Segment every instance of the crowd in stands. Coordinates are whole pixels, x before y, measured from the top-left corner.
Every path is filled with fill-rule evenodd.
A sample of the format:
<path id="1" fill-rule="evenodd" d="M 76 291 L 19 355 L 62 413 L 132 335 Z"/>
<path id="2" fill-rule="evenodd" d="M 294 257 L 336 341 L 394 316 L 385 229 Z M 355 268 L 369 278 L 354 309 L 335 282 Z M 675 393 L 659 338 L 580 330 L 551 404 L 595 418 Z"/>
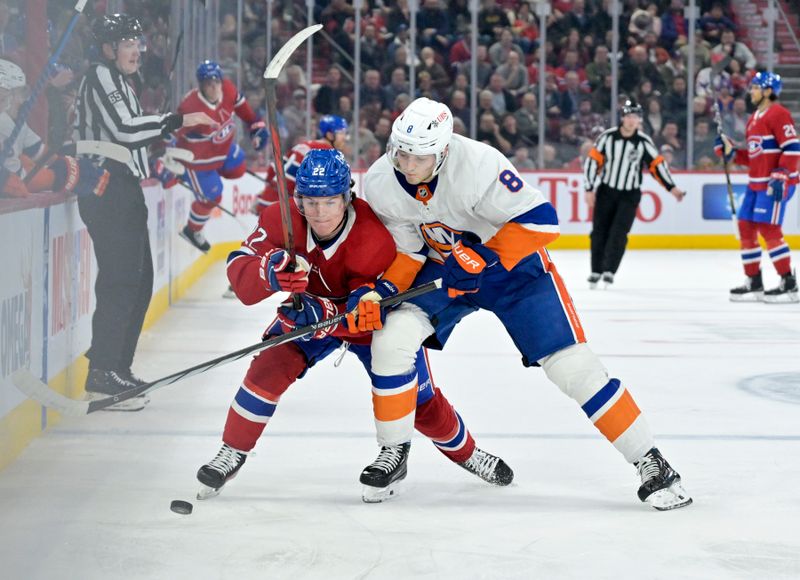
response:
<path id="1" fill-rule="evenodd" d="M 546 43 L 539 43 L 539 22 L 532 3 L 516 0 L 482 0 L 477 27 L 477 138 L 496 147 L 522 167 L 537 168 L 539 51 L 545 52 L 545 120 L 544 169 L 579 167 L 581 151 L 610 123 L 612 22 L 608 0 L 554 0 L 546 24 Z M 726 133 L 741 141 L 749 110 L 746 89 L 757 65 L 753 52 L 738 37 L 737 19 L 729 0 L 697 0 L 702 14 L 695 31 L 695 78 L 687 79 L 689 42 L 684 0 L 623 0 L 619 62 L 619 96 L 636 98 L 645 109 L 643 126 L 675 168 L 708 168 L 719 163 L 713 153 L 713 106 L 720 106 Z M 407 0 L 365 1 L 361 24 L 360 165 L 367 165 L 383 150 L 389 126 L 410 100 L 421 95 L 446 102 L 454 114 L 456 132 L 470 134 L 471 36 L 469 1 L 421 0 L 417 17 L 417 51 L 412 53 L 409 36 L 410 14 Z M 353 120 L 353 62 L 336 50 L 327 50 L 329 69 L 320 85 L 311 90 L 314 115 L 332 113 Z M 356 43 L 353 6 L 343 0 L 317 1 L 315 17 L 346 54 L 352 55 Z M 281 100 L 289 141 L 305 138 L 305 99 L 309 97 L 303 68 L 290 66 Z M 252 50 L 258 58 L 249 58 L 244 68 L 256 70 L 245 78 L 252 97 L 257 98 L 264 59 L 260 42 Z M 688 129 L 694 132 L 694 160 L 687 164 L 685 143 Z M 712 65 L 731 55 L 730 62 L 721 74 L 711 75 Z M 409 76 L 413 59 L 416 78 L 414 95 L 410 94 Z M 694 84 L 695 100 L 688 104 L 688 82 Z M 687 127 L 688 107 L 694 111 L 694 127 Z M 323 39 L 316 44 L 321 52 L 326 43 Z"/>
<path id="2" fill-rule="evenodd" d="M 408 0 L 364 0 L 360 43 L 361 61 L 359 152 L 346 152 L 365 168 L 383 153 L 393 121 L 413 98 L 425 96 L 446 102 L 454 114 L 455 131 L 469 136 L 471 87 L 477 85 L 477 138 L 499 149 L 523 169 L 578 168 L 593 139 L 610 124 L 612 23 L 608 0 L 554 0 L 546 23 L 547 39 L 542 45 L 533 3 L 517 0 L 482 0 L 476 30 L 471 30 L 469 0 L 420 0 L 416 23 L 416 52 L 410 48 Z M 698 0 L 702 15 L 694 37 L 696 78 L 687 79 L 689 42 L 684 0 L 622 0 L 619 96 L 636 98 L 645 110 L 643 127 L 675 168 L 709 168 L 718 162 L 713 153 L 714 126 L 712 112 L 715 103 L 720 107 L 726 133 L 741 141 L 750 108 L 745 92 L 758 64 L 751 50 L 739 38 L 736 17 L 729 0 Z M 314 128 L 318 116 L 331 113 L 353 121 L 354 92 L 352 55 L 356 41 L 353 5 L 345 0 L 316 1 L 314 18 L 323 25 L 327 36 L 316 36 L 314 60 L 327 68 L 323 78 L 312 84 L 301 64 L 289 64 L 281 78 L 278 93 L 279 123 L 284 146 L 306 139 L 306 100 L 311 99 Z M 265 1 L 244 0 L 242 24 L 242 68 L 238 71 L 236 2 L 220 2 L 218 59 L 226 74 L 239 80 L 241 89 L 259 115 L 266 116 L 262 74 L 267 62 Z M 172 43 L 168 42 L 170 4 L 168 0 L 125 1 L 123 9 L 141 19 L 148 45 L 137 87 L 145 113 L 165 111 L 173 100 L 167 79 Z M 50 114 L 48 142 L 62 142 L 70 137 L 76 88 L 92 57 L 91 18 L 106 11 L 105 2 L 97 0 L 76 29 L 47 91 Z M 0 53 L 16 61 L 24 49 L 23 0 L 0 0 Z M 306 3 L 295 0 L 274 1 L 271 55 L 275 54 L 289 36 L 305 24 Z M 71 17 L 72 0 L 48 0 L 50 43 L 55 43 Z M 545 54 L 545 142 L 542 146 L 544 167 L 538 167 L 539 129 L 539 54 Z M 471 80 L 471 34 L 477 34 L 477 76 Z M 694 132 L 694 160 L 687 164 L 685 142 L 688 129 Z M 731 56 L 722 74 L 712 74 L 712 65 Z M 268 152 L 248 152 L 257 164 L 268 162 Z M 413 96 L 409 81 L 412 61 L 416 78 Z M 694 84 L 695 100 L 688 104 L 688 83 Z M 688 107 L 694 111 L 694 127 L 687 127 Z M 343 51 L 333 48 L 330 37 Z"/>

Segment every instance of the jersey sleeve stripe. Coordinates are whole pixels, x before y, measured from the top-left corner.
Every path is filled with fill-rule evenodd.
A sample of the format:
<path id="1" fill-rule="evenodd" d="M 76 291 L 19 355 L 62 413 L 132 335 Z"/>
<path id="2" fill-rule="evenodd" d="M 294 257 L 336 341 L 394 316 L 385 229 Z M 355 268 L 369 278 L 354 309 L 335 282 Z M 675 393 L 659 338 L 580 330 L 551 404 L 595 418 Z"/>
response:
<path id="1" fill-rule="evenodd" d="M 425 256 L 414 254 L 398 253 L 393 262 L 384 274 L 383 278 L 391 282 L 402 292 L 410 288 L 414 279 L 423 266 L 426 259 Z"/>
<path id="2" fill-rule="evenodd" d="M 539 226 L 528 224 L 521 224 L 513 222 L 509 222 L 500 229 L 485 245 L 497 253 L 503 266 L 510 271 L 521 261 L 539 250 L 559 237 L 558 225 L 543 226 L 549 229 L 555 228 L 555 231 L 542 231 Z M 536 230 L 528 229 L 537 226 Z"/>

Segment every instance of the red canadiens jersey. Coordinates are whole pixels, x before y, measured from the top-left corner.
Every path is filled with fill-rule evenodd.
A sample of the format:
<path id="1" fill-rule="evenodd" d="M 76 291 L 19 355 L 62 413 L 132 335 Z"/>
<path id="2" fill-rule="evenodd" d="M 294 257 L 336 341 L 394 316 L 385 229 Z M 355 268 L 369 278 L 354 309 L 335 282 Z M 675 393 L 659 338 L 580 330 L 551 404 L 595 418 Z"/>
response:
<path id="1" fill-rule="evenodd" d="M 229 79 L 222 79 L 222 99 L 215 105 L 209 103 L 198 88 L 190 90 L 178 106 L 178 113 L 183 114 L 198 112 L 203 112 L 219 123 L 219 127 L 215 129 L 205 126 L 181 128 L 176 131 L 177 147 L 191 150 L 195 157 L 194 162 L 188 165 L 195 170 L 217 170 L 223 165 L 236 134 L 234 113 L 248 125 L 256 121 L 257 117 L 243 96 Z"/>
<path id="2" fill-rule="evenodd" d="M 788 110 L 778 103 L 774 103 L 763 112 L 757 111 L 751 115 L 746 128 L 747 150 L 740 149 L 736 151 L 735 163 L 749 166 L 749 187 L 754 190 L 765 190 L 770 177 L 770 173 L 777 168 L 783 168 L 789 171 L 789 185 L 798 184 L 798 160 L 800 160 L 800 143 L 792 117 Z"/>
<path id="3" fill-rule="evenodd" d="M 351 291 L 365 284 L 374 282 L 393 262 L 396 252 L 394 240 L 366 202 L 360 199 L 355 199 L 347 211 L 347 222 L 339 236 L 323 249 L 315 242 L 305 221 L 292 202 L 292 219 L 296 254 L 304 257 L 311 266 L 307 293 L 332 299 L 341 313 Z M 283 244 L 283 232 L 278 204 L 274 204 L 262 211 L 255 231 L 243 242 L 241 247 L 229 255 L 227 267 L 228 278 L 236 294 L 244 304 L 255 304 L 273 294 L 260 274 L 261 258 L 275 248 L 281 248 Z M 357 335 L 350 334 L 344 324 L 340 324 L 333 335 L 355 343 L 366 344 L 370 339 L 368 333 Z"/>
<path id="4" fill-rule="evenodd" d="M 299 143 L 292 148 L 287 156 L 284 160 L 284 170 L 286 178 L 286 184 L 288 195 L 292 197 L 295 187 L 297 170 L 308 152 L 313 149 L 333 149 L 332 145 L 327 140 L 312 140 Z M 259 196 L 258 200 L 259 204 L 263 207 L 270 205 L 278 201 L 277 179 L 276 178 L 277 172 L 273 162 L 269 167 L 267 172 L 265 189 Z"/>

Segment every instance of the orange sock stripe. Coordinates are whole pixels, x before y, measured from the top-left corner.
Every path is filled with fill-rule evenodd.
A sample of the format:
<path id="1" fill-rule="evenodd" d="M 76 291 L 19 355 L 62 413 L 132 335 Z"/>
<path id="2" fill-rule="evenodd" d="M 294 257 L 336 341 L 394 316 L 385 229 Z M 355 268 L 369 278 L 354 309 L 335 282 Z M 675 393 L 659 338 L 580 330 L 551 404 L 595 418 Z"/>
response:
<path id="1" fill-rule="evenodd" d="M 416 407 L 417 387 L 416 382 L 413 387 L 401 393 L 386 396 L 376 395 L 373 391 L 373 406 L 375 418 L 380 421 L 394 421 L 407 416 L 414 411 Z"/>
<path id="2" fill-rule="evenodd" d="M 569 322 L 578 342 L 581 343 L 586 342 L 586 337 L 581 323 L 573 302 L 564 282 L 557 270 L 554 263 L 550 259 L 546 250 L 542 249 L 539 252 L 540 257 L 546 269 L 552 276 Z"/>
<path id="3" fill-rule="evenodd" d="M 616 403 L 594 423 L 596 428 L 612 443 L 629 428 L 641 412 L 630 394 L 626 389 Z"/>

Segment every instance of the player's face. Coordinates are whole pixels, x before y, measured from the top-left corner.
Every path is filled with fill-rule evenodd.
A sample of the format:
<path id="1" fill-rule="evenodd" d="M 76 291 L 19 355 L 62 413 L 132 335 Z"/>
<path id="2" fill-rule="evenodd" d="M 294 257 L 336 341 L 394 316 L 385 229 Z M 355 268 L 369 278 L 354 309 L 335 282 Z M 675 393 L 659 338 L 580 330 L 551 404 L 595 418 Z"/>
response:
<path id="1" fill-rule="evenodd" d="M 314 234 L 320 239 L 325 239 L 335 234 L 344 217 L 346 206 L 343 194 L 330 197 L 314 197 L 294 195 L 295 203 L 300 211 L 305 217 Z"/>
<path id="2" fill-rule="evenodd" d="M 348 136 L 346 130 L 340 130 L 334 133 L 334 139 L 332 142 L 332 146 L 336 149 L 341 151 L 344 147 L 346 143 Z"/>
<path id="3" fill-rule="evenodd" d="M 217 103 L 222 98 L 222 83 L 220 79 L 212 78 L 203 81 L 201 84 L 201 90 L 206 100 L 213 104 Z"/>
<path id="4" fill-rule="evenodd" d="M 409 184 L 414 185 L 430 180 L 436 163 L 436 157 L 434 154 L 421 156 L 414 155 L 401 151 L 397 151 L 397 162 L 401 171 Z"/>
<path id="5" fill-rule="evenodd" d="M 136 73 L 140 64 L 141 45 L 139 40 L 120 40 L 117 44 L 115 63 L 117 67 L 123 74 L 128 75 Z"/>
<path id="6" fill-rule="evenodd" d="M 752 104 L 758 106 L 764 98 L 763 91 L 760 86 L 753 84 L 750 87 L 750 99 Z"/>

